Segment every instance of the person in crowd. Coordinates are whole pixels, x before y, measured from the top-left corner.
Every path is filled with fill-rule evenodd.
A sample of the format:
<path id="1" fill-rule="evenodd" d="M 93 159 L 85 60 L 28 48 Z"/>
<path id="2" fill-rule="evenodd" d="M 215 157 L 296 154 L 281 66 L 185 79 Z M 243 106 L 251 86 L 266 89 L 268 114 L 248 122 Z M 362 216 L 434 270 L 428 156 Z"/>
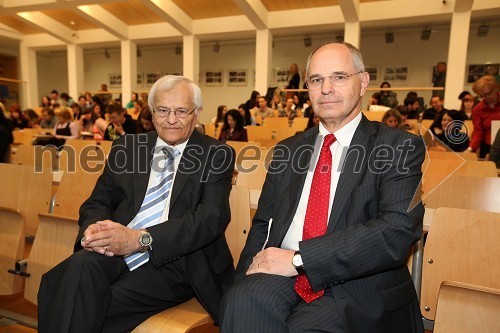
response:
<path id="1" fill-rule="evenodd" d="M 63 100 L 60 97 L 58 90 L 54 89 L 53 88 L 50 95 L 51 99 L 50 99 L 52 107 L 55 108 L 60 106 L 64 106 Z"/>
<path id="2" fill-rule="evenodd" d="M 293 110 L 297 111 L 303 109 L 303 102 L 301 94 L 300 94 L 296 92 L 293 95 Z"/>
<path id="3" fill-rule="evenodd" d="M 472 112 L 472 120 L 474 128 L 470 144 L 468 150 L 475 152 L 479 149 L 479 157 L 484 158 L 489 153 L 491 141 L 491 121 L 496 120 L 500 120 L 500 98 L 499 85 L 494 77 L 486 74 L 474 82 L 473 86 L 473 90 L 481 100 L 474 108 Z"/>
<path id="4" fill-rule="evenodd" d="M 413 96 L 407 96 L 404 101 L 404 105 L 403 105 L 407 112 L 408 118 L 409 119 L 416 119 L 418 120 L 420 116 L 420 104 L 417 98 Z"/>
<path id="5" fill-rule="evenodd" d="M 80 95 L 78 99 L 78 103 L 81 109 L 82 110 L 86 109 L 90 109 L 91 111 L 92 105 L 90 104 L 88 104 L 86 99 L 84 95 Z"/>
<path id="6" fill-rule="evenodd" d="M 287 86 L 285 87 L 288 89 L 299 89 L 300 81 L 300 76 L 298 66 L 295 62 L 291 66 L 289 71 L 290 79 Z"/>
<path id="7" fill-rule="evenodd" d="M 273 117 L 274 115 L 273 110 L 269 107 L 267 105 L 267 101 L 265 97 L 264 96 L 260 96 L 258 102 L 259 103 L 258 107 L 253 108 L 252 113 L 253 117 L 260 116 L 264 119 L 268 117 Z"/>
<path id="8" fill-rule="evenodd" d="M 304 101 L 303 106 L 302 112 L 302 117 L 308 117 L 310 112 L 312 109 L 312 104 L 310 99 L 307 93 L 306 94 L 302 94 L 302 100 Z"/>
<path id="9" fill-rule="evenodd" d="M 98 96 L 94 96 L 93 98 L 92 111 L 99 117 L 105 119 L 105 110 L 103 105 L 101 102 L 99 97 Z"/>
<path id="10" fill-rule="evenodd" d="M 93 133 L 93 138 L 99 141 L 104 139 L 104 136 L 107 129 L 107 124 L 105 119 L 101 117 L 101 106 L 98 104 L 94 104 L 92 109 L 85 109 L 82 111 L 82 115 L 86 115 L 85 123 L 84 128 L 85 126 L 85 131 Z M 89 116 L 86 110 L 91 111 Z M 89 120 L 92 125 L 91 127 L 89 124 Z"/>
<path id="11" fill-rule="evenodd" d="M 94 100 L 92 94 L 88 91 L 84 93 L 84 95 L 86 99 L 88 105 L 92 105 L 94 104 Z"/>
<path id="12" fill-rule="evenodd" d="M 34 110 L 29 108 L 23 111 L 24 114 L 26 119 L 28 120 L 28 128 L 37 128 L 39 127 L 40 117 Z"/>
<path id="13" fill-rule="evenodd" d="M 14 128 L 20 129 L 29 128 L 29 122 L 27 118 L 21 110 L 20 106 L 17 104 L 13 104 L 10 108 L 10 113 Z"/>
<path id="14" fill-rule="evenodd" d="M 104 134 L 104 140 L 114 140 L 119 138 L 127 134 L 137 134 L 137 122 L 131 116 L 127 114 L 125 109 L 119 105 L 111 104 L 107 106 L 106 111 L 110 122 L 109 123 Z"/>
<path id="15" fill-rule="evenodd" d="M 139 97 L 137 93 L 133 92 L 131 95 L 131 99 L 127 104 L 125 108 L 128 109 L 129 109 L 134 107 L 134 102 L 139 101 Z"/>
<path id="16" fill-rule="evenodd" d="M 384 90 L 390 88 L 391 88 L 391 86 L 389 82 L 385 81 L 380 85 L 380 88 L 384 88 L 385 89 L 380 91 L 380 105 L 387 106 L 385 107 L 393 108 L 397 106 L 398 105 L 397 94 L 394 92 L 390 90 Z"/>
<path id="17" fill-rule="evenodd" d="M 138 100 L 137 99 L 134 103 L 134 114 L 137 114 L 138 115 L 141 111 L 144 105 L 142 101 Z"/>
<path id="18" fill-rule="evenodd" d="M 52 130 L 55 126 L 57 121 L 54 110 L 50 107 L 46 107 L 42 109 L 41 116 L 42 119 L 39 125 L 40 128 L 44 129 L 48 129 Z"/>
<path id="19" fill-rule="evenodd" d="M 13 136 L 12 132 L 14 128 L 12 121 L 5 116 L 4 111 L 0 108 L 0 163 L 9 163 L 10 159 L 10 148 L 13 141 Z"/>
<path id="20" fill-rule="evenodd" d="M 424 209 L 417 189 L 421 180 L 425 149 L 421 138 L 405 131 L 393 130 L 378 122 L 370 122 L 361 112 L 361 101 L 369 83 L 369 75 L 365 70 L 360 52 L 349 43 L 330 43 L 312 51 L 307 62 L 308 91 L 315 111 L 321 120 L 319 126 L 287 139 L 276 145 L 254 219 L 238 264 L 235 283 L 223 298 L 221 332 L 424 332 L 418 299 L 406 262 L 410 247 L 421 238 Z M 388 147 L 392 147 L 390 161 L 384 160 L 382 169 L 378 156 L 382 152 L 386 157 Z"/>
<path id="21" fill-rule="evenodd" d="M 62 102 L 61 106 L 66 107 L 71 107 L 74 102 L 75 104 L 75 102 L 72 97 L 70 97 L 68 93 L 63 92 L 62 94 L 61 92 L 60 98 Z"/>
<path id="22" fill-rule="evenodd" d="M 443 105 L 444 105 L 444 99 L 442 96 L 436 95 L 431 97 L 430 105 L 431 103 L 431 108 L 426 109 L 423 114 L 423 119 L 429 119 L 434 120 L 440 114 L 444 111 L 446 110 Z"/>
<path id="23" fill-rule="evenodd" d="M 417 124 L 414 125 L 410 122 L 406 120 L 410 119 L 408 117 L 409 111 L 408 113 L 407 108 L 402 105 L 400 105 L 396 107 L 396 109 L 400 115 L 399 128 L 404 130 L 413 132 L 415 134 L 419 133 L 418 131 Z"/>
<path id="24" fill-rule="evenodd" d="M 73 122 L 71 114 L 66 108 L 60 108 L 55 110 L 57 119 L 57 122 L 53 130 L 54 137 L 50 139 L 46 144 L 52 144 L 59 148 L 61 148 L 65 143 L 67 139 L 78 139 L 80 136 L 80 130 L 78 122 Z"/>
<path id="25" fill-rule="evenodd" d="M 38 295 L 38 328 L 40 332 L 130 332 L 148 317 L 196 297 L 215 322 L 219 322 L 219 311 L 222 295 L 232 282 L 234 273 L 233 260 L 224 236 L 224 232 L 230 220 L 229 198 L 235 153 L 232 148 L 212 138 L 200 134 L 194 129 L 203 106 L 200 88 L 187 78 L 168 75 L 161 78 L 151 87 L 148 104 L 153 113 L 153 122 L 157 131 L 121 137 L 114 143 L 104 171 L 90 197 L 80 208 L 79 229 L 74 254 L 43 275 Z"/>
<path id="26" fill-rule="evenodd" d="M 460 111 L 464 120 L 468 120 L 472 119 L 472 111 L 475 105 L 475 101 L 474 97 L 470 94 L 464 96 L 461 100 L 462 100 L 461 104 Z"/>
<path id="27" fill-rule="evenodd" d="M 430 129 L 433 135 L 440 140 L 441 144 L 456 152 L 464 152 L 469 146 L 470 141 L 467 133 L 461 131 L 463 126 L 463 117 L 458 110 L 445 110 L 435 118 L 436 119 Z"/>
<path id="28" fill-rule="evenodd" d="M 494 162 L 496 165 L 497 169 L 500 169 L 500 130 L 499 130 L 496 135 L 494 140 L 491 145 L 490 154 L 489 160 Z"/>
<path id="29" fill-rule="evenodd" d="M 51 107 L 52 106 L 50 97 L 46 95 L 44 95 L 43 97 L 42 95 L 40 106 L 43 108 L 47 107 Z"/>
<path id="30" fill-rule="evenodd" d="M 216 125 L 216 128 L 223 125 L 223 119 L 225 114 L 228 110 L 227 106 L 225 105 L 219 105 L 217 109 L 217 113 L 216 117 L 212 118 L 212 123 Z"/>
<path id="31" fill-rule="evenodd" d="M 247 131 L 243 126 L 244 120 L 239 111 L 235 109 L 230 109 L 232 110 L 227 111 L 223 119 L 223 125 L 219 136 L 219 140 L 224 142 L 229 141 L 241 141 L 248 142 Z"/>
<path id="32" fill-rule="evenodd" d="M 153 116 L 148 106 L 146 104 L 144 107 L 143 105 L 141 112 L 140 112 L 137 120 L 138 126 L 138 133 L 146 133 L 155 130 L 153 120 Z"/>
<path id="33" fill-rule="evenodd" d="M 397 109 L 388 109 L 384 114 L 381 122 L 388 126 L 394 128 L 399 128 L 401 123 L 401 116 Z"/>
<path id="34" fill-rule="evenodd" d="M 436 71 L 433 78 L 433 86 L 436 87 L 440 87 L 444 88 L 445 87 L 446 79 L 446 69 L 447 65 L 446 62 L 438 62 L 436 66 Z M 444 99 L 444 90 L 433 90 L 432 94 L 434 95 L 432 96 L 439 96 Z"/>
<path id="35" fill-rule="evenodd" d="M 73 119 L 75 120 L 79 120 L 81 116 L 82 112 L 83 109 L 81 107 L 79 103 L 73 102 L 70 106 L 71 111 L 73 115 Z"/>
<path id="36" fill-rule="evenodd" d="M 294 106 L 293 99 L 294 98 L 288 98 L 287 97 L 286 102 L 284 109 L 279 112 L 278 115 L 280 117 L 287 117 L 290 124 L 293 120 L 296 116 L 297 118 L 297 111 L 293 109 L 293 104 Z"/>
<path id="37" fill-rule="evenodd" d="M 259 106 L 259 102 L 260 94 L 259 92 L 254 90 L 251 94 L 250 99 L 246 101 L 246 105 L 248 110 L 252 110 L 254 108 Z"/>
<path id="38" fill-rule="evenodd" d="M 101 84 L 101 88 L 99 92 L 99 96 L 101 100 L 103 105 L 108 106 L 106 105 L 112 104 L 113 99 L 112 94 L 108 93 L 108 88 L 107 84 Z"/>
<path id="39" fill-rule="evenodd" d="M 271 109 L 279 111 L 278 112 L 278 113 L 283 110 L 284 107 L 281 96 L 282 95 L 274 93 L 276 94 L 273 94 L 273 98 L 271 104 Z"/>
<path id="40" fill-rule="evenodd" d="M 373 93 L 371 97 L 370 97 L 368 109 L 370 111 L 386 111 L 390 109 L 390 108 L 381 104 L 381 94 L 380 92 L 377 92 Z"/>
<path id="41" fill-rule="evenodd" d="M 315 114 L 313 110 L 312 111 L 312 107 L 308 115 L 308 122 L 305 130 L 311 129 L 310 128 L 319 126 L 320 120 L 319 116 Z"/>
<path id="42" fill-rule="evenodd" d="M 252 115 L 248 109 L 246 107 L 246 103 L 245 105 L 244 103 L 239 105 L 238 110 L 244 119 L 244 126 L 255 126 L 256 124 L 255 118 Z"/>

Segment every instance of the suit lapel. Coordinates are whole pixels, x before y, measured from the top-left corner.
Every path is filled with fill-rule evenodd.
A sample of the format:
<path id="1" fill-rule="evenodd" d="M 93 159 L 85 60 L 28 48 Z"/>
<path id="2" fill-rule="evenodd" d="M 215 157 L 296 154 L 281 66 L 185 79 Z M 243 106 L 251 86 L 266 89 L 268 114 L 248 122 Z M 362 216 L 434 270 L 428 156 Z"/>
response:
<path id="1" fill-rule="evenodd" d="M 343 167 L 336 190 L 335 198 L 332 207 L 327 232 L 331 233 L 338 221 L 346 204 L 350 198 L 352 192 L 362 174 L 366 172 L 366 168 L 369 157 L 375 138 L 376 129 L 368 119 L 363 115 L 361 120 L 355 132 L 348 150 L 347 157 L 344 163 Z M 356 149 L 359 150 L 359 155 L 362 159 L 360 168 L 359 164 L 360 162 L 356 152 L 350 154 L 348 153 Z"/>
<path id="2" fill-rule="evenodd" d="M 151 170 L 151 164 L 153 157 L 157 136 L 156 132 L 151 132 L 147 134 L 141 134 L 135 137 L 138 142 L 131 142 L 134 146 L 134 154 L 135 158 L 133 160 L 136 165 L 133 165 L 134 171 L 134 206 L 135 212 L 138 212 L 144 199 L 149 181 L 149 178 Z M 146 146 L 146 151 L 144 151 L 144 146 Z M 147 160 L 147 164 L 143 162 Z"/>

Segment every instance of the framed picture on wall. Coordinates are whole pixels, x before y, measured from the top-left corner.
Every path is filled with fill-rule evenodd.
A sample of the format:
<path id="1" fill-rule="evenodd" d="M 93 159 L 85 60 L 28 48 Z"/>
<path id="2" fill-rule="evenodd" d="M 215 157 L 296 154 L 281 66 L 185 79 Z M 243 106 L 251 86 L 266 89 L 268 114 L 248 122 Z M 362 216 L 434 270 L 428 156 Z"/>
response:
<path id="1" fill-rule="evenodd" d="M 379 67 L 377 66 L 365 66 L 365 71 L 369 73 L 370 78 L 370 82 L 378 81 Z"/>
<path id="2" fill-rule="evenodd" d="M 136 83 L 137 87 L 143 87 L 144 83 L 144 73 L 137 73 L 137 81 Z"/>
<path id="3" fill-rule="evenodd" d="M 227 85 L 230 86 L 247 86 L 247 78 L 248 70 L 244 69 L 235 69 L 233 70 L 228 70 L 228 76 L 227 81 L 228 79 Z"/>
<path id="4" fill-rule="evenodd" d="M 204 82 L 205 86 L 222 86 L 223 84 L 223 71 L 221 70 L 217 70 L 215 71 L 205 71 L 204 74 Z"/>
<path id="5" fill-rule="evenodd" d="M 409 66 L 389 66 L 385 67 L 384 72 L 383 81 L 389 81 L 390 83 L 395 82 L 406 82 L 408 81 L 409 73 Z"/>
<path id="6" fill-rule="evenodd" d="M 146 72 L 145 74 L 146 86 L 152 86 L 158 79 L 162 77 L 162 72 L 158 71 L 153 71 L 151 72 Z"/>
<path id="7" fill-rule="evenodd" d="M 273 69 L 274 85 L 274 86 L 281 87 L 285 86 L 288 84 L 290 75 L 289 70 L 285 69 L 275 68 Z"/>
<path id="8" fill-rule="evenodd" d="M 122 82 L 122 78 L 121 73 L 110 73 L 109 75 L 108 73 L 109 81 L 109 87 L 112 88 L 117 88 L 121 87 Z"/>
<path id="9" fill-rule="evenodd" d="M 471 64 L 468 66 L 467 77 L 467 81 L 468 83 L 472 83 L 474 82 L 482 76 L 485 75 L 491 75 L 495 77 L 499 76 L 500 68 L 500 64 Z"/>

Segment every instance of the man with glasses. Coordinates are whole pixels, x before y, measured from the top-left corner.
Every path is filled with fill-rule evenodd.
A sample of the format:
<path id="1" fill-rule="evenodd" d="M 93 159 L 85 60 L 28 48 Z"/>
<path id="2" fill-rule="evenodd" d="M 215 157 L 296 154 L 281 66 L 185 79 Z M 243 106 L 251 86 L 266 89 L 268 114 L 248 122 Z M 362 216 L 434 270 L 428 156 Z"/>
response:
<path id="1" fill-rule="evenodd" d="M 233 149 L 194 130 L 203 107 L 200 88 L 187 78 L 169 75 L 161 78 L 152 86 L 148 100 L 156 131 L 135 135 L 126 135 L 114 141 L 106 167 L 91 196 L 81 207 L 79 223 L 80 227 L 74 254 L 43 276 L 39 294 L 39 332 L 129 332 L 147 318 L 163 310 L 196 297 L 217 323 L 222 294 L 232 282 L 234 269 L 231 255 L 223 233 L 230 220 L 229 197 L 235 156 Z"/>
<path id="2" fill-rule="evenodd" d="M 283 141 L 276 146 L 249 235 L 237 268 L 236 282 L 223 298 L 221 329 L 223 333 L 258 332 L 350 332 L 355 333 L 424 332 L 416 293 L 406 263 L 411 245 L 420 239 L 424 211 L 417 188 L 421 179 L 421 166 L 424 159 L 424 145 L 417 136 L 367 119 L 361 112 L 361 101 L 369 82 L 359 50 L 347 43 L 331 43 L 314 50 L 307 60 L 307 87 L 315 114 L 320 118 L 320 125 Z"/>
<path id="3" fill-rule="evenodd" d="M 474 128 L 470 144 L 468 150 L 474 152 L 479 149 L 479 155 L 482 159 L 489 153 L 491 146 L 491 121 L 496 120 L 500 120 L 500 96 L 498 84 L 494 76 L 489 75 L 485 75 L 474 82 L 473 86 L 473 90 L 481 100 L 474 108 L 472 111 L 472 120 Z"/>

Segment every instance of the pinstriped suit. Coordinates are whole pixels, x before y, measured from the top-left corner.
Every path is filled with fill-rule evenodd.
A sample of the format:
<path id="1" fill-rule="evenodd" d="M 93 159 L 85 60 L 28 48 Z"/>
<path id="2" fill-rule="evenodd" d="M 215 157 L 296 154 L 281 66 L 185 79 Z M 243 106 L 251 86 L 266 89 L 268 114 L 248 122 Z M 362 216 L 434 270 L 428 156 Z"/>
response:
<path id="1" fill-rule="evenodd" d="M 279 247 L 290 226 L 298 204 L 307 169 L 318 132 L 315 128 L 285 140 L 275 149 L 275 156 L 280 153 L 282 164 L 275 158 L 271 164 L 263 189 L 250 233 L 237 268 L 237 283 L 225 296 L 222 327 L 224 332 L 251 332 L 292 331 L 303 332 L 324 319 L 339 323 L 340 329 L 331 328 L 331 332 L 423 332 L 417 297 L 405 262 L 410 246 L 420 238 L 424 210 L 421 203 L 408 212 L 408 209 L 421 179 L 421 166 L 424 156 L 424 147 L 420 138 L 406 132 L 390 128 L 378 122 L 369 122 L 364 115 L 354 134 L 337 187 L 326 235 L 300 242 L 299 246 L 305 270 L 313 290 L 327 289 L 325 305 L 331 308 L 330 318 L 316 317 L 300 328 L 275 325 L 271 321 L 281 317 L 286 321 L 290 312 L 295 313 L 297 305 L 304 308 L 304 304 L 290 292 L 294 279 L 263 274 L 244 276 L 256 253 L 260 251 L 266 238 L 269 218 L 274 218 L 267 247 Z M 290 293 L 289 304 L 283 307 L 277 306 L 275 294 L 278 289 L 281 294 Z M 393 156 L 386 157 L 387 162 L 376 162 L 376 154 L 382 155 L 381 147 L 392 148 Z M 364 152 L 364 159 L 356 158 L 358 152 Z M 270 300 L 271 308 L 265 308 L 266 299 Z M 278 313 L 275 317 L 268 315 L 269 311 Z M 254 298 L 245 288 L 257 294 Z M 293 154 L 301 149 L 303 154 Z M 289 285 L 282 288 L 278 285 Z"/>

